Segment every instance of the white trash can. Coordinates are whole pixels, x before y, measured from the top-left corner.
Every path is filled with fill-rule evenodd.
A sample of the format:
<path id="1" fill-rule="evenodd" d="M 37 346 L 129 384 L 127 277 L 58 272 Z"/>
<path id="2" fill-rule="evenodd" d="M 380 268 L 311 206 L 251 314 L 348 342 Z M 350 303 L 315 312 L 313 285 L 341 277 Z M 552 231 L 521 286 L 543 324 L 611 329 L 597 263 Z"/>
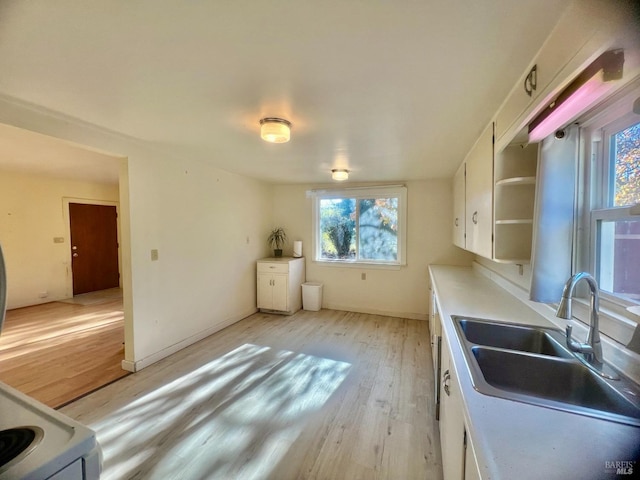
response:
<path id="1" fill-rule="evenodd" d="M 309 311 L 317 311 L 321 310 L 322 306 L 322 298 L 323 284 L 316 282 L 306 282 L 302 284 L 302 291 L 303 309 Z"/>

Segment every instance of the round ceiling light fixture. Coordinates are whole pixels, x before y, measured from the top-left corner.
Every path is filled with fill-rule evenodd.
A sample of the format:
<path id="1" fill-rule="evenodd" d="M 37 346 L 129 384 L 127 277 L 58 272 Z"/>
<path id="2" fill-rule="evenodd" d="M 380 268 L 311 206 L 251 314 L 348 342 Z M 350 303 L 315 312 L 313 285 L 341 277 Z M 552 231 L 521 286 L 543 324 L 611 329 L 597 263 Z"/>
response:
<path id="1" fill-rule="evenodd" d="M 338 181 L 344 181 L 348 179 L 349 175 L 349 171 L 345 169 L 332 169 L 331 171 L 332 175 L 332 179 Z"/>
<path id="2" fill-rule="evenodd" d="M 290 135 L 291 123 L 287 120 L 275 117 L 267 117 L 260 120 L 261 130 L 261 138 L 266 141 L 272 143 L 287 143 L 290 139 Z"/>

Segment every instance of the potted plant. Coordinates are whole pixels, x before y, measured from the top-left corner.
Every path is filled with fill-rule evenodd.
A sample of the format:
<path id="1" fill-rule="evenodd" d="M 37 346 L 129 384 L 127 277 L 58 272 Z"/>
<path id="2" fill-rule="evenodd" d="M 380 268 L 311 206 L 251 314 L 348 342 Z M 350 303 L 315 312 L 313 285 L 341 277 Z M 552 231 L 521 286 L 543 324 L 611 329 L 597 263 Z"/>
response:
<path id="1" fill-rule="evenodd" d="M 287 237 L 285 231 L 282 227 L 278 227 L 272 230 L 267 240 L 269 244 L 274 250 L 274 257 L 282 257 L 282 248 L 287 241 Z"/>

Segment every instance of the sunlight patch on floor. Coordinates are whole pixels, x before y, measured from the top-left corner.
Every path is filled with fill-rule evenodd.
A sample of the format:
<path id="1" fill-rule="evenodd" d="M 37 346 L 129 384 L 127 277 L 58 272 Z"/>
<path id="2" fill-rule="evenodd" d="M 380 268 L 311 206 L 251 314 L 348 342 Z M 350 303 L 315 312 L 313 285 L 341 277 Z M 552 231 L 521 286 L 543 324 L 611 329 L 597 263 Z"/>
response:
<path id="1" fill-rule="evenodd" d="M 101 478 L 127 478 L 138 474 L 158 478 L 249 478 L 265 477 L 278 463 L 301 432 L 310 414 L 320 409 L 345 379 L 351 367 L 349 363 L 283 350 L 276 351 L 268 347 L 246 344 L 221 357 L 141 397 L 89 426 L 96 430 L 104 455 L 104 470 Z"/>

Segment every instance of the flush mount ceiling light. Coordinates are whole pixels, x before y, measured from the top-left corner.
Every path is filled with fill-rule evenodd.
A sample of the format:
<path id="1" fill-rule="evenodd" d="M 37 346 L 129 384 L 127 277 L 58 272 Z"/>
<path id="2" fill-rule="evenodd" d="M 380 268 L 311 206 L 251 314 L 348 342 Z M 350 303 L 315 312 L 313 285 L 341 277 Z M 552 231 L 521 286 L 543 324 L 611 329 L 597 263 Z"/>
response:
<path id="1" fill-rule="evenodd" d="M 342 181 L 347 180 L 349 175 L 349 171 L 345 169 L 332 169 L 331 171 L 332 175 L 332 179 L 338 181 Z"/>
<path id="2" fill-rule="evenodd" d="M 266 141 L 272 143 L 287 143 L 290 139 L 290 135 L 291 123 L 284 119 L 273 117 L 268 117 L 260 120 L 261 130 L 261 138 Z"/>

